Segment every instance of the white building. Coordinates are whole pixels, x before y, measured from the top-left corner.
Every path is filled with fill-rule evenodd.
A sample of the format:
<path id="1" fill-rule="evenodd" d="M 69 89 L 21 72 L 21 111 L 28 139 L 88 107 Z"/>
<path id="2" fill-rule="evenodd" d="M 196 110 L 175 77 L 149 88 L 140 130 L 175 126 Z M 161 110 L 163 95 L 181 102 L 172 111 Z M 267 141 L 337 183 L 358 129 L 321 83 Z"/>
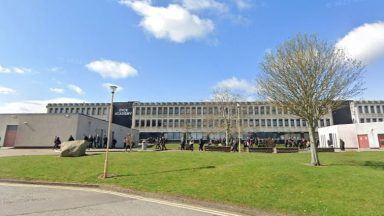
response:
<path id="1" fill-rule="evenodd" d="M 340 148 L 340 144 L 341 140 L 344 141 L 346 149 L 355 149 L 359 150 L 378 149 L 384 149 L 384 122 L 376 122 L 374 123 L 360 123 L 339 125 L 335 125 L 318 129 L 319 137 L 319 147 L 324 148 L 332 147 L 336 148 Z"/>
<path id="2" fill-rule="evenodd" d="M 107 121 L 92 117 L 80 114 L 0 114 L 0 146 L 9 147 L 20 147 L 24 148 L 28 147 L 53 147 L 54 136 L 59 136 L 62 142 L 66 141 L 72 135 L 76 139 L 82 139 L 86 136 L 92 135 L 93 136 L 99 135 L 101 138 L 107 135 L 108 123 Z M 112 124 L 112 135 L 117 141 L 116 147 L 123 147 L 123 139 L 128 133 L 132 133 L 137 143 L 139 131 L 115 124 Z"/>

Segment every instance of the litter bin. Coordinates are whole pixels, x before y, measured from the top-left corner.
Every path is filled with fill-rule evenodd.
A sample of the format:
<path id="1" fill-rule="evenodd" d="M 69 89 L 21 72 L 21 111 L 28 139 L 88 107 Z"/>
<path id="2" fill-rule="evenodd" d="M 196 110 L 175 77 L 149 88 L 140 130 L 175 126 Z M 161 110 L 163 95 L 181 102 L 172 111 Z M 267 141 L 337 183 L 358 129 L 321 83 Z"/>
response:
<path id="1" fill-rule="evenodd" d="M 147 148 L 147 144 L 144 140 L 142 143 L 142 150 L 146 150 Z"/>

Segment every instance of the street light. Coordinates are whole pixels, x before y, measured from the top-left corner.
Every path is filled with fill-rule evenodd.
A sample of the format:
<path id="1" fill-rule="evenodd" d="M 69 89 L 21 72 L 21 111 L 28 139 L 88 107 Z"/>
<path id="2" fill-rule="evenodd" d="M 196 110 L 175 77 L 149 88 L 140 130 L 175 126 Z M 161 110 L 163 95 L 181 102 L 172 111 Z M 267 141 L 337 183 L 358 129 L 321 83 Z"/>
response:
<path id="1" fill-rule="evenodd" d="M 110 87 L 112 91 L 111 94 L 111 101 L 109 113 L 108 131 L 107 140 L 107 144 L 105 153 L 105 157 L 104 170 L 103 177 L 104 179 L 108 177 L 107 170 L 108 172 L 108 158 L 109 146 L 111 142 L 111 138 L 112 134 L 111 130 L 112 124 L 113 110 L 113 106 L 114 94 L 117 88 L 117 86 L 111 85 Z"/>
<path id="2" fill-rule="evenodd" d="M 240 147 L 241 143 L 241 136 L 240 138 L 241 134 L 240 121 L 240 105 L 241 104 L 237 103 L 237 111 L 238 117 L 237 115 L 238 129 L 238 150 L 240 154 L 241 151 L 240 149 L 241 145 Z"/>

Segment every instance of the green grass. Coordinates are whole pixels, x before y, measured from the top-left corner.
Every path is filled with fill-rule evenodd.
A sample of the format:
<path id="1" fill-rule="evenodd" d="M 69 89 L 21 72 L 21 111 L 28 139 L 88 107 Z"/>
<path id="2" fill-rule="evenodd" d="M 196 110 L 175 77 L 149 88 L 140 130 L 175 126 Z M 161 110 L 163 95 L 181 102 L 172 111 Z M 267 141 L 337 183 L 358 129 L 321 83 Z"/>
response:
<path id="1" fill-rule="evenodd" d="M 312 167 L 305 165 L 309 160 L 309 154 L 303 153 L 289 154 L 224 153 L 196 152 L 152 152 L 114 153 L 110 155 L 110 172 L 118 176 L 105 180 L 96 178 L 103 172 L 104 155 L 97 155 L 78 158 L 62 158 L 54 156 L 28 156 L 0 158 L 0 178 L 32 179 L 62 182 L 92 183 L 115 185 L 142 191 L 158 192 L 173 195 L 181 195 L 197 199 L 228 203 L 282 213 L 289 213 L 301 215 L 384 215 L 384 152 L 377 152 L 321 153 L 320 158 L 325 167 Z"/>

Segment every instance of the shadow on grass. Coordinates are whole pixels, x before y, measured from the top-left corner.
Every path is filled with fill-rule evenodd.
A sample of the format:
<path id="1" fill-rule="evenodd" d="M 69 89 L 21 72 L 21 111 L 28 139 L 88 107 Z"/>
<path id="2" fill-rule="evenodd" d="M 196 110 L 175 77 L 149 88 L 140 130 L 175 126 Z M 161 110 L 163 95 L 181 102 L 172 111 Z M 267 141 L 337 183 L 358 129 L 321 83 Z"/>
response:
<path id="1" fill-rule="evenodd" d="M 334 165 L 338 166 L 354 166 L 369 167 L 375 169 L 379 169 L 384 170 L 384 161 L 346 161 L 343 163 L 333 163 L 329 165 L 334 166 Z"/>
<path id="2" fill-rule="evenodd" d="M 167 173 L 177 172 L 190 171 L 195 170 L 212 169 L 217 168 L 214 166 L 204 166 L 200 167 L 189 168 L 177 169 L 171 170 L 159 171 L 145 173 L 135 174 L 117 175 L 116 174 L 113 178 L 125 177 L 134 176 L 142 176 L 151 175 Z"/>

